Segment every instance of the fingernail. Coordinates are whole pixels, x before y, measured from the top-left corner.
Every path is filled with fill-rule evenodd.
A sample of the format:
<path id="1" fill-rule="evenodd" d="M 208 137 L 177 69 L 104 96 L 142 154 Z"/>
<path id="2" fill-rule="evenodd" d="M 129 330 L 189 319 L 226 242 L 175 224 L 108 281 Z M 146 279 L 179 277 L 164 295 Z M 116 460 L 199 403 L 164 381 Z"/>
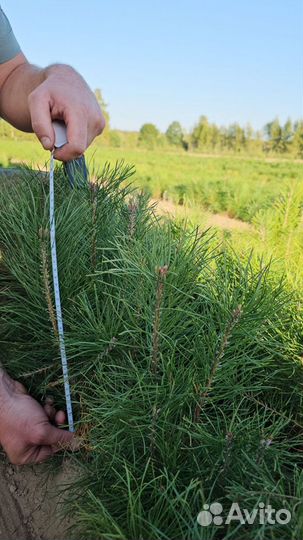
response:
<path id="1" fill-rule="evenodd" d="M 50 149 L 51 145 L 51 141 L 49 137 L 46 136 L 41 138 L 41 142 L 44 148 L 46 149 Z"/>

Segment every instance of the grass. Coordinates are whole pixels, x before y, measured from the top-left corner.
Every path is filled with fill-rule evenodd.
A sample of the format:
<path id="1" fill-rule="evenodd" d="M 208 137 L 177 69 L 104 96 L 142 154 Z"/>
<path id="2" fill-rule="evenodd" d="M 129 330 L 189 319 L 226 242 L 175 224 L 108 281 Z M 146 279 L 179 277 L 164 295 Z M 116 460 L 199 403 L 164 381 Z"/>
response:
<path id="1" fill-rule="evenodd" d="M 190 207 L 202 207 L 214 213 L 226 212 L 229 216 L 250 222 L 254 219 L 257 212 L 270 206 L 288 186 L 290 182 L 299 183 L 303 182 L 303 166 L 300 162 L 288 161 L 276 161 L 227 157 L 207 157 L 182 153 L 170 153 L 158 151 L 115 149 L 93 145 L 87 152 L 87 161 L 93 163 L 98 167 L 102 166 L 106 160 L 113 163 L 117 160 L 122 159 L 135 165 L 136 169 L 135 184 L 154 198 L 168 200 L 177 205 L 186 205 Z M 26 141 L 9 141 L 5 140 L 1 142 L 0 161 L 4 166 L 20 161 L 44 165 L 48 158 L 48 154 L 40 146 L 38 142 Z"/>

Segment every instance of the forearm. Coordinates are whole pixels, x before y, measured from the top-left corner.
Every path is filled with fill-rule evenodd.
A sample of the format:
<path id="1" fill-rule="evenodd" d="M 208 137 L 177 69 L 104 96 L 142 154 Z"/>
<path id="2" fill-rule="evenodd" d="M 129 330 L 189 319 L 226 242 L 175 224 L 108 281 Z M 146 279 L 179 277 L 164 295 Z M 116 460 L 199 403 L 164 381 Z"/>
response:
<path id="1" fill-rule="evenodd" d="M 31 120 L 28 103 L 28 97 L 32 91 L 44 81 L 46 77 L 46 70 L 34 66 L 28 63 L 22 54 L 20 58 L 16 60 L 16 65 L 12 65 L 9 73 L 0 80 L 0 116 L 19 129 L 25 131 L 32 131 Z"/>
<path id="2" fill-rule="evenodd" d="M 29 99 L 30 94 L 47 79 L 55 78 L 55 83 L 66 78 L 70 80 L 71 84 L 78 85 L 81 80 L 81 85 L 86 84 L 80 75 L 70 66 L 59 64 L 54 64 L 43 69 L 28 63 L 23 56 L 24 61 L 15 67 L 9 74 L 3 83 L 0 89 L 0 116 L 19 129 L 23 131 L 31 132 L 33 129 L 30 112 Z"/>

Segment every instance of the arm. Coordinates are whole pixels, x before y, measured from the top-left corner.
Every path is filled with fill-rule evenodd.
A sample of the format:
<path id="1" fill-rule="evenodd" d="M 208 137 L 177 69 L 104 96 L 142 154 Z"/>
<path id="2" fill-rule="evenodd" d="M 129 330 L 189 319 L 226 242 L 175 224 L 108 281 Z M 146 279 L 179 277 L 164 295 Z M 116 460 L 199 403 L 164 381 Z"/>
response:
<path id="1" fill-rule="evenodd" d="M 54 149 L 54 134 L 51 121 L 56 119 L 64 121 L 67 126 L 68 143 L 63 148 L 56 150 L 55 157 L 60 160 L 67 161 L 82 155 L 93 139 L 103 131 L 105 123 L 101 110 L 94 95 L 82 77 L 70 66 L 58 64 L 41 69 L 29 64 L 24 55 L 20 52 L 15 58 L 0 65 L 0 116 L 19 129 L 35 132 L 43 147 L 48 150 Z"/>
<path id="2" fill-rule="evenodd" d="M 18 382 L 13 380 L 0 367 L 0 444 L 3 448 L 11 462 L 19 465 L 33 463 L 39 463 L 46 460 L 59 450 L 70 445 L 73 439 L 73 434 L 67 431 L 60 429 L 56 426 L 65 423 L 65 414 L 61 411 L 56 412 L 50 398 L 43 408 L 40 404 L 28 395 L 23 385 Z"/>

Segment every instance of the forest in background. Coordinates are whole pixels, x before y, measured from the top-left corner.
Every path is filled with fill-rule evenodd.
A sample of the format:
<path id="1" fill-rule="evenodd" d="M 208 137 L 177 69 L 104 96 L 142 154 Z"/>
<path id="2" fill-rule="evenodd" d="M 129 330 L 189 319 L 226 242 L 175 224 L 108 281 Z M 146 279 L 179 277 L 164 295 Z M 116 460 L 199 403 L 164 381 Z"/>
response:
<path id="1" fill-rule="evenodd" d="M 289 118 L 285 123 L 281 123 L 278 117 L 271 120 L 260 130 L 254 130 L 250 123 L 242 126 L 235 122 L 227 126 L 221 126 L 209 121 L 206 115 L 201 115 L 197 122 L 190 131 L 186 131 L 178 120 L 171 122 L 163 134 L 153 122 L 143 124 L 139 131 L 125 131 L 111 128 L 108 107 L 104 100 L 100 89 L 96 89 L 95 94 L 102 109 L 107 123 L 105 130 L 98 144 L 115 148 L 140 148 L 203 153 L 259 156 L 278 156 L 299 159 L 303 158 L 303 119 L 292 120 Z M 33 140 L 34 135 L 21 132 L 0 119 L 0 139 L 25 140 Z"/>

